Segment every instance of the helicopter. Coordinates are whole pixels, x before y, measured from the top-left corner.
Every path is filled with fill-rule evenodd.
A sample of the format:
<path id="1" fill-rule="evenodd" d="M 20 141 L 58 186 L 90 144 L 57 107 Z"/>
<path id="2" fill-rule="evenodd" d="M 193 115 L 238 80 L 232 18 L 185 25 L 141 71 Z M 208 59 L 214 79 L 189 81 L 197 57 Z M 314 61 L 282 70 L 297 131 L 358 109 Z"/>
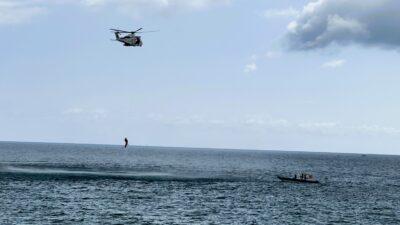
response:
<path id="1" fill-rule="evenodd" d="M 156 31 L 144 31 L 146 32 L 140 31 L 144 28 L 140 28 L 134 31 L 127 31 L 115 29 L 109 29 L 115 34 L 115 38 L 117 38 L 112 40 L 114 41 L 118 41 L 124 44 L 124 46 L 131 47 L 142 47 L 143 43 L 141 37 L 136 35 L 137 33 L 141 33 L 158 32 Z M 124 36 L 120 36 L 120 34 L 127 34 Z"/>

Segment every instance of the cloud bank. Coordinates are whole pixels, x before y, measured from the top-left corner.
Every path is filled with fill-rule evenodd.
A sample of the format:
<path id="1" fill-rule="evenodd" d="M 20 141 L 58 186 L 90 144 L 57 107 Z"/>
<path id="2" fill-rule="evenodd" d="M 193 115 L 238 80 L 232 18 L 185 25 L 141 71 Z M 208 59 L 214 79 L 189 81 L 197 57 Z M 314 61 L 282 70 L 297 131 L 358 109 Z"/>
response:
<path id="1" fill-rule="evenodd" d="M 85 5 L 89 7 L 96 7 L 100 8 L 105 6 L 113 8 L 117 11 L 133 17 L 138 18 L 142 17 L 148 14 L 156 14 L 167 15 L 178 12 L 196 10 L 200 10 L 219 5 L 225 5 L 229 4 L 231 0 L 82 0 L 81 2 Z"/>
<path id="2" fill-rule="evenodd" d="M 114 5 L 118 6 L 122 6 L 132 8 L 148 7 L 159 8 L 180 8 L 199 9 L 206 8 L 213 5 L 222 4 L 228 4 L 231 0 L 82 0 L 81 2 L 88 6 Z"/>
<path id="3" fill-rule="evenodd" d="M 324 48 L 332 44 L 342 45 L 359 44 L 369 46 L 374 46 L 388 48 L 400 48 L 400 0 L 314 0 L 306 5 L 300 13 L 298 17 L 288 25 L 286 37 L 288 41 L 288 45 L 291 50 L 308 50 Z"/>
<path id="4" fill-rule="evenodd" d="M 129 16 L 139 18 L 149 14 L 153 15 L 156 14 L 162 15 L 175 13 L 176 12 L 180 12 L 206 9 L 215 6 L 228 5 L 232 0 L 0 0 L 0 24 L 13 24 L 26 22 L 36 16 L 41 15 L 50 9 L 55 4 L 75 5 L 85 7 L 90 9 L 93 8 L 100 9 L 107 6 L 107 10 L 113 10 L 118 13 L 122 13 Z"/>
<path id="5" fill-rule="evenodd" d="M 248 115 L 241 117 L 226 117 L 212 118 L 202 115 L 190 115 L 168 116 L 160 114 L 150 114 L 147 119 L 169 126 L 192 126 L 197 128 L 200 127 L 211 127 L 214 129 L 220 128 L 245 130 L 251 129 L 255 129 L 258 131 L 272 131 L 284 133 L 308 134 L 328 136 L 347 136 L 351 135 L 362 136 L 385 136 L 400 137 L 400 129 L 395 127 L 391 127 L 375 124 L 349 124 L 333 121 L 297 121 L 284 118 L 275 118 L 268 115 Z"/>
<path id="6" fill-rule="evenodd" d="M 46 9 L 40 5 L 34 4 L 35 2 L 11 0 L 0 0 L 0 24 L 15 24 L 27 21 L 31 19 L 33 17 L 37 15 L 42 14 L 46 11 Z"/>

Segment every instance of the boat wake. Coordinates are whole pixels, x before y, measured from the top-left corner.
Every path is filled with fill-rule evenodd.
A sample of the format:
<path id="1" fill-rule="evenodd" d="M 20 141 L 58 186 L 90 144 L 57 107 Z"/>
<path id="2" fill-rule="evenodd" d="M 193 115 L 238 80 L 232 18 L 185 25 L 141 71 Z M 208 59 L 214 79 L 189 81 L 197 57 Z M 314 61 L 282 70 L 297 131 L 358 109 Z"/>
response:
<path id="1" fill-rule="evenodd" d="M 131 169 L 119 169 L 119 170 L 99 168 L 78 168 L 60 167 L 37 165 L 38 166 L 30 165 L 29 166 L 23 165 L 7 165 L 5 166 L 0 166 L 0 177 L 14 178 L 37 179 L 55 179 L 60 180 L 67 179 L 82 180 L 105 179 L 127 180 L 148 181 L 180 181 L 184 182 L 188 181 L 199 182 L 212 182 L 223 181 L 227 182 L 237 180 L 231 177 L 194 176 L 185 174 L 185 175 L 180 174 L 168 173 L 153 171 L 135 171 Z"/>

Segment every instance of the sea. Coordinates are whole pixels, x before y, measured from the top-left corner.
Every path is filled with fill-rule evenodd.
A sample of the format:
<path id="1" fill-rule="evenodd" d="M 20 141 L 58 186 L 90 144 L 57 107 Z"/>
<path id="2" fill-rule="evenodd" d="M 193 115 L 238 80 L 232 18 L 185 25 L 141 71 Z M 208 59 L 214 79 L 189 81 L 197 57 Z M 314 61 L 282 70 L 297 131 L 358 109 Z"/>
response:
<path id="1" fill-rule="evenodd" d="M 269 151 L 130 146 L 126 150 L 121 146 L 101 145 L 28 143 L 0 142 L 0 224 L 160 224 L 338 224 L 350 224 L 377 225 L 400 224 L 400 156 Z M 293 177 L 295 173 L 309 172 L 319 180 L 320 184 L 297 183 L 280 181 L 276 175 Z"/>

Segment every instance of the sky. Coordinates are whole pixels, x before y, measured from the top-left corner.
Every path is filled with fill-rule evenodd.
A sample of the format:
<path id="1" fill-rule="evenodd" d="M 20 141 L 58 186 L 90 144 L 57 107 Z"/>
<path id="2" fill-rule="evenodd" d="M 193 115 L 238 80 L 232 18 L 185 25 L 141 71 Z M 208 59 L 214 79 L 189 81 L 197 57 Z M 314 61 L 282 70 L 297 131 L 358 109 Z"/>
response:
<path id="1" fill-rule="evenodd" d="M 108 144 L 121 144 L 124 137 L 128 137 L 132 145 L 254 149 L 393 154 L 400 154 L 400 109 L 398 100 L 400 96 L 400 51 L 400 1 L 393 0 L 201 0 L 0 0 L 0 140 L 46 142 Z M 108 29 L 134 30 L 141 27 L 160 32 L 143 34 L 143 48 L 125 47 L 111 40 L 114 36 Z"/>

